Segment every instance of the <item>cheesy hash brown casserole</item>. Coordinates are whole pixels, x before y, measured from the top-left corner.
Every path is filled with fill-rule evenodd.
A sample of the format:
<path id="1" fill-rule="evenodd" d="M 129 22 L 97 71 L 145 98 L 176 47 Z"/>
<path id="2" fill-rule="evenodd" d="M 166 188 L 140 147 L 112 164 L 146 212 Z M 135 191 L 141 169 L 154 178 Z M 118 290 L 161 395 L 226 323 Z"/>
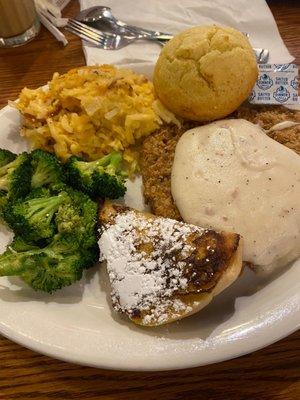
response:
<path id="1" fill-rule="evenodd" d="M 147 136 L 159 128 L 163 122 L 177 122 L 173 114 L 164 108 L 155 95 L 152 83 L 143 76 L 129 70 L 119 69 L 109 65 L 76 68 L 62 75 L 55 73 L 47 88 L 30 89 L 23 88 L 16 106 L 24 117 L 21 134 L 30 141 L 34 148 L 40 148 L 55 153 L 61 160 L 66 160 L 73 155 L 82 157 L 88 160 L 95 160 L 113 151 L 124 151 L 124 158 L 130 166 L 129 170 L 133 173 L 137 168 L 137 153 L 134 148 L 140 139 Z"/>

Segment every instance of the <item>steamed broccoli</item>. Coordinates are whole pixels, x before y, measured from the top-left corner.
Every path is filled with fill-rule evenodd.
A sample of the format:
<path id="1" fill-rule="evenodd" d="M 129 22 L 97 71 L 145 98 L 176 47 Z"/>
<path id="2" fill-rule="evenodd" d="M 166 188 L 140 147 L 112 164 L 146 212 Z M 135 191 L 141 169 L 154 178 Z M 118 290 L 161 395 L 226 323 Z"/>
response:
<path id="1" fill-rule="evenodd" d="M 37 242 L 42 239 L 47 239 L 53 237 L 56 232 L 56 227 L 54 221 L 54 215 L 58 210 L 60 205 L 67 199 L 67 195 L 63 192 L 53 197 L 48 190 L 37 190 L 31 193 L 24 199 L 20 199 L 14 202 L 9 202 L 4 210 L 4 218 L 10 227 L 16 234 L 24 236 L 29 240 Z"/>
<path id="2" fill-rule="evenodd" d="M 9 151 L 5 149 L 0 149 L 0 168 L 5 165 L 13 161 L 16 157 L 16 155 Z M 5 223 L 3 216 L 3 211 L 6 206 L 8 198 L 7 193 L 5 190 L 0 190 L 0 221 L 1 223 Z"/>
<path id="3" fill-rule="evenodd" d="M 57 225 L 58 232 L 69 234 L 71 233 L 75 235 L 82 248 L 88 248 L 95 245 L 97 242 L 96 230 L 97 220 L 97 211 L 98 207 L 96 202 L 92 201 L 87 195 L 71 188 L 64 188 L 69 198 L 69 201 L 65 201 L 59 208 L 55 218 L 56 225 Z"/>
<path id="4" fill-rule="evenodd" d="M 34 188 L 56 184 L 63 181 L 63 169 L 59 161 L 55 155 L 47 152 L 40 149 L 35 149 L 31 154 L 32 163 L 33 171 L 31 182 L 31 187 Z"/>
<path id="5" fill-rule="evenodd" d="M 35 249 L 39 249 L 39 246 L 36 244 L 31 242 L 20 236 L 15 236 L 12 242 L 7 247 L 6 253 L 13 252 L 17 252 L 17 253 Z"/>
<path id="6" fill-rule="evenodd" d="M 17 157 L 16 154 L 13 153 L 8 150 L 4 149 L 0 149 L 0 167 L 4 166 L 4 165 L 8 164 L 14 160 Z"/>
<path id="7" fill-rule="evenodd" d="M 28 193 L 30 189 L 31 167 L 30 157 L 28 153 L 23 153 L 17 156 L 11 161 L 9 161 L 13 156 L 8 153 L 5 155 L 5 151 L 1 149 L 1 160 L 2 164 L 0 167 L 0 190 L 5 192 L 9 197 L 13 199 L 18 198 L 24 196 Z M 7 160 L 9 163 L 4 164 Z"/>
<path id="8" fill-rule="evenodd" d="M 98 160 L 89 162 L 83 161 L 73 156 L 69 160 L 66 165 L 69 180 L 71 185 L 92 197 L 110 198 L 113 199 L 123 196 L 126 190 L 124 182 L 126 174 L 121 168 L 122 157 L 121 153 L 114 152 Z"/>
<path id="9" fill-rule="evenodd" d="M 8 201 L 7 191 L 6 193 L 4 190 L 0 190 L 0 223 L 5 223 L 4 216 L 4 209 L 6 208 Z"/>
<path id="10" fill-rule="evenodd" d="M 0 276 L 19 276 L 33 288 L 51 293 L 56 290 L 69 285 L 81 278 L 84 269 L 93 265 L 98 258 L 99 254 L 96 231 L 97 215 L 97 203 L 93 201 L 85 194 L 71 188 L 64 183 L 63 174 L 63 169 L 56 157 L 41 150 L 34 150 L 31 155 L 24 153 L 18 156 L 4 150 L 0 150 L 0 214 L 12 229 L 16 235 L 13 241 L 0 257 Z"/>
<path id="11" fill-rule="evenodd" d="M 19 276 L 34 289 L 44 291 L 50 293 L 63 287 L 70 285 L 82 277 L 83 269 L 87 268 L 93 265 L 98 257 L 98 249 L 96 246 L 86 250 L 79 248 L 76 240 L 71 235 L 57 234 L 49 245 L 43 248 L 30 248 L 26 250 L 22 247 L 24 244 L 21 238 L 21 248 L 19 242 L 17 249 L 22 251 L 16 251 L 16 246 L 14 243 L 0 256 L 0 276 Z"/>

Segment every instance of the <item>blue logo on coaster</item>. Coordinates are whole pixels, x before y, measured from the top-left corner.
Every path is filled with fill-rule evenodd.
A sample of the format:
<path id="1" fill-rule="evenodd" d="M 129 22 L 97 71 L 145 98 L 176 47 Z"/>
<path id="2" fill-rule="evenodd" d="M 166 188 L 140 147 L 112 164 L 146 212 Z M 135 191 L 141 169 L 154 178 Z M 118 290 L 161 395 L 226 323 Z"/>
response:
<path id="1" fill-rule="evenodd" d="M 298 90 L 298 78 L 296 75 L 292 81 L 291 79 L 291 86 L 296 90 Z"/>
<path id="2" fill-rule="evenodd" d="M 256 94 L 255 90 L 252 90 L 252 91 L 248 98 L 249 102 L 253 101 L 255 99 L 256 95 Z"/>
<path id="3" fill-rule="evenodd" d="M 281 86 L 276 89 L 276 90 L 273 94 L 273 96 L 277 101 L 281 103 L 285 103 L 290 97 L 290 93 L 285 87 Z"/>
<path id="4" fill-rule="evenodd" d="M 266 74 L 262 74 L 257 81 L 257 85 L 260 89 L 265 90 L 271 88 L 273 84 L 273 80 Z"/>

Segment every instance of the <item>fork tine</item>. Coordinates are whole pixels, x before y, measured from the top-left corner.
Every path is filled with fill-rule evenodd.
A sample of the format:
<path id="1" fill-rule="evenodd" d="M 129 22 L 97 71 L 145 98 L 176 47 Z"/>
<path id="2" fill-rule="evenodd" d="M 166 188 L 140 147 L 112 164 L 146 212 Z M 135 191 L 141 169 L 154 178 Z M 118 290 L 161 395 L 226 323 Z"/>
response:
<path id="1" fill-rule="evenodd" d="M 80 27 L 82 26 L 75 24 L 71 21 L 69 22 L 68 22 L 67 26 L 72 28 L 78 32 L 87 35 L 87 36 L 97 40 L 105 38 L 104 37 L 104 35 L 99 31 L 95 32 L 87 26 Z"/>
<path id="2" fill-rule="evenodd" d="M 87 32 L 92 33 L 96 35 L 104 37 L 104 36 L 107 37 L 115 38 L 116 36 L 116 34 L 107 32 L 103 32 L 97 29 L 93 28 L 88 25 L 74 19 L 70 18 L 68 21 L 68 25 L 69 23 L 72 25 L 82 29 L 83 30 Z"/>
<path id="3" fill-rule="evenodd" d="M 111 50 L 116 49 L 115 41 L 120 37 L 115 34 L 107 34 L 101 31 L 92 28 L 87 25 L 80 22 L 76 20 L 69 19 L 66 27 L 69 31 L 83 39 L 97 46 L 106 50 Z"/>
<path id="4" fill-rule="evenodd" d="M 69 26 L 66 26 L 65 29 L 77 36 L 86 41 L 91 43 L 95 45 L 102 45 L 102 39 L 101 41 L 93 38 L 87 35 L 86 34 L 79 31 L 73 27 Z"/>

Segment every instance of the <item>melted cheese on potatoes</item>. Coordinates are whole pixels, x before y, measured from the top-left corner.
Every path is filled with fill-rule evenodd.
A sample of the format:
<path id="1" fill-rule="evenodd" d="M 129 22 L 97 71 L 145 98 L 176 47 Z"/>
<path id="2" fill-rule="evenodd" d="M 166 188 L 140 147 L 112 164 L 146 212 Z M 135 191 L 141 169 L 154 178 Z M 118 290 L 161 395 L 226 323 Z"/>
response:
<path id="1" fill-rule="evenodd" d="M 130 166 L 129 172 L 133 172 L 137 169 L 138 155 L 135 146 L 141 138 L 146 137 L 159 128 L 163 122 L 168 122 L 178 123 L 173 114 L 164 108 L 155 95 L 152 83 L 143 76 L 126 69 L 119 69 L 109 65 L 90 66 L 73 69 L 62 75 L 56 73 L 48 84 L 48 88 L 29 89 L 23 88 L 16 106 L 24 117 L 21 134 L 30 141 L 34 148 L 41 148 L 56 154 L 60 159 L 65 160 L 74 155 L 90 160 L 95 160 L 112 151 L 124 151 L 124 158 Z"/>

